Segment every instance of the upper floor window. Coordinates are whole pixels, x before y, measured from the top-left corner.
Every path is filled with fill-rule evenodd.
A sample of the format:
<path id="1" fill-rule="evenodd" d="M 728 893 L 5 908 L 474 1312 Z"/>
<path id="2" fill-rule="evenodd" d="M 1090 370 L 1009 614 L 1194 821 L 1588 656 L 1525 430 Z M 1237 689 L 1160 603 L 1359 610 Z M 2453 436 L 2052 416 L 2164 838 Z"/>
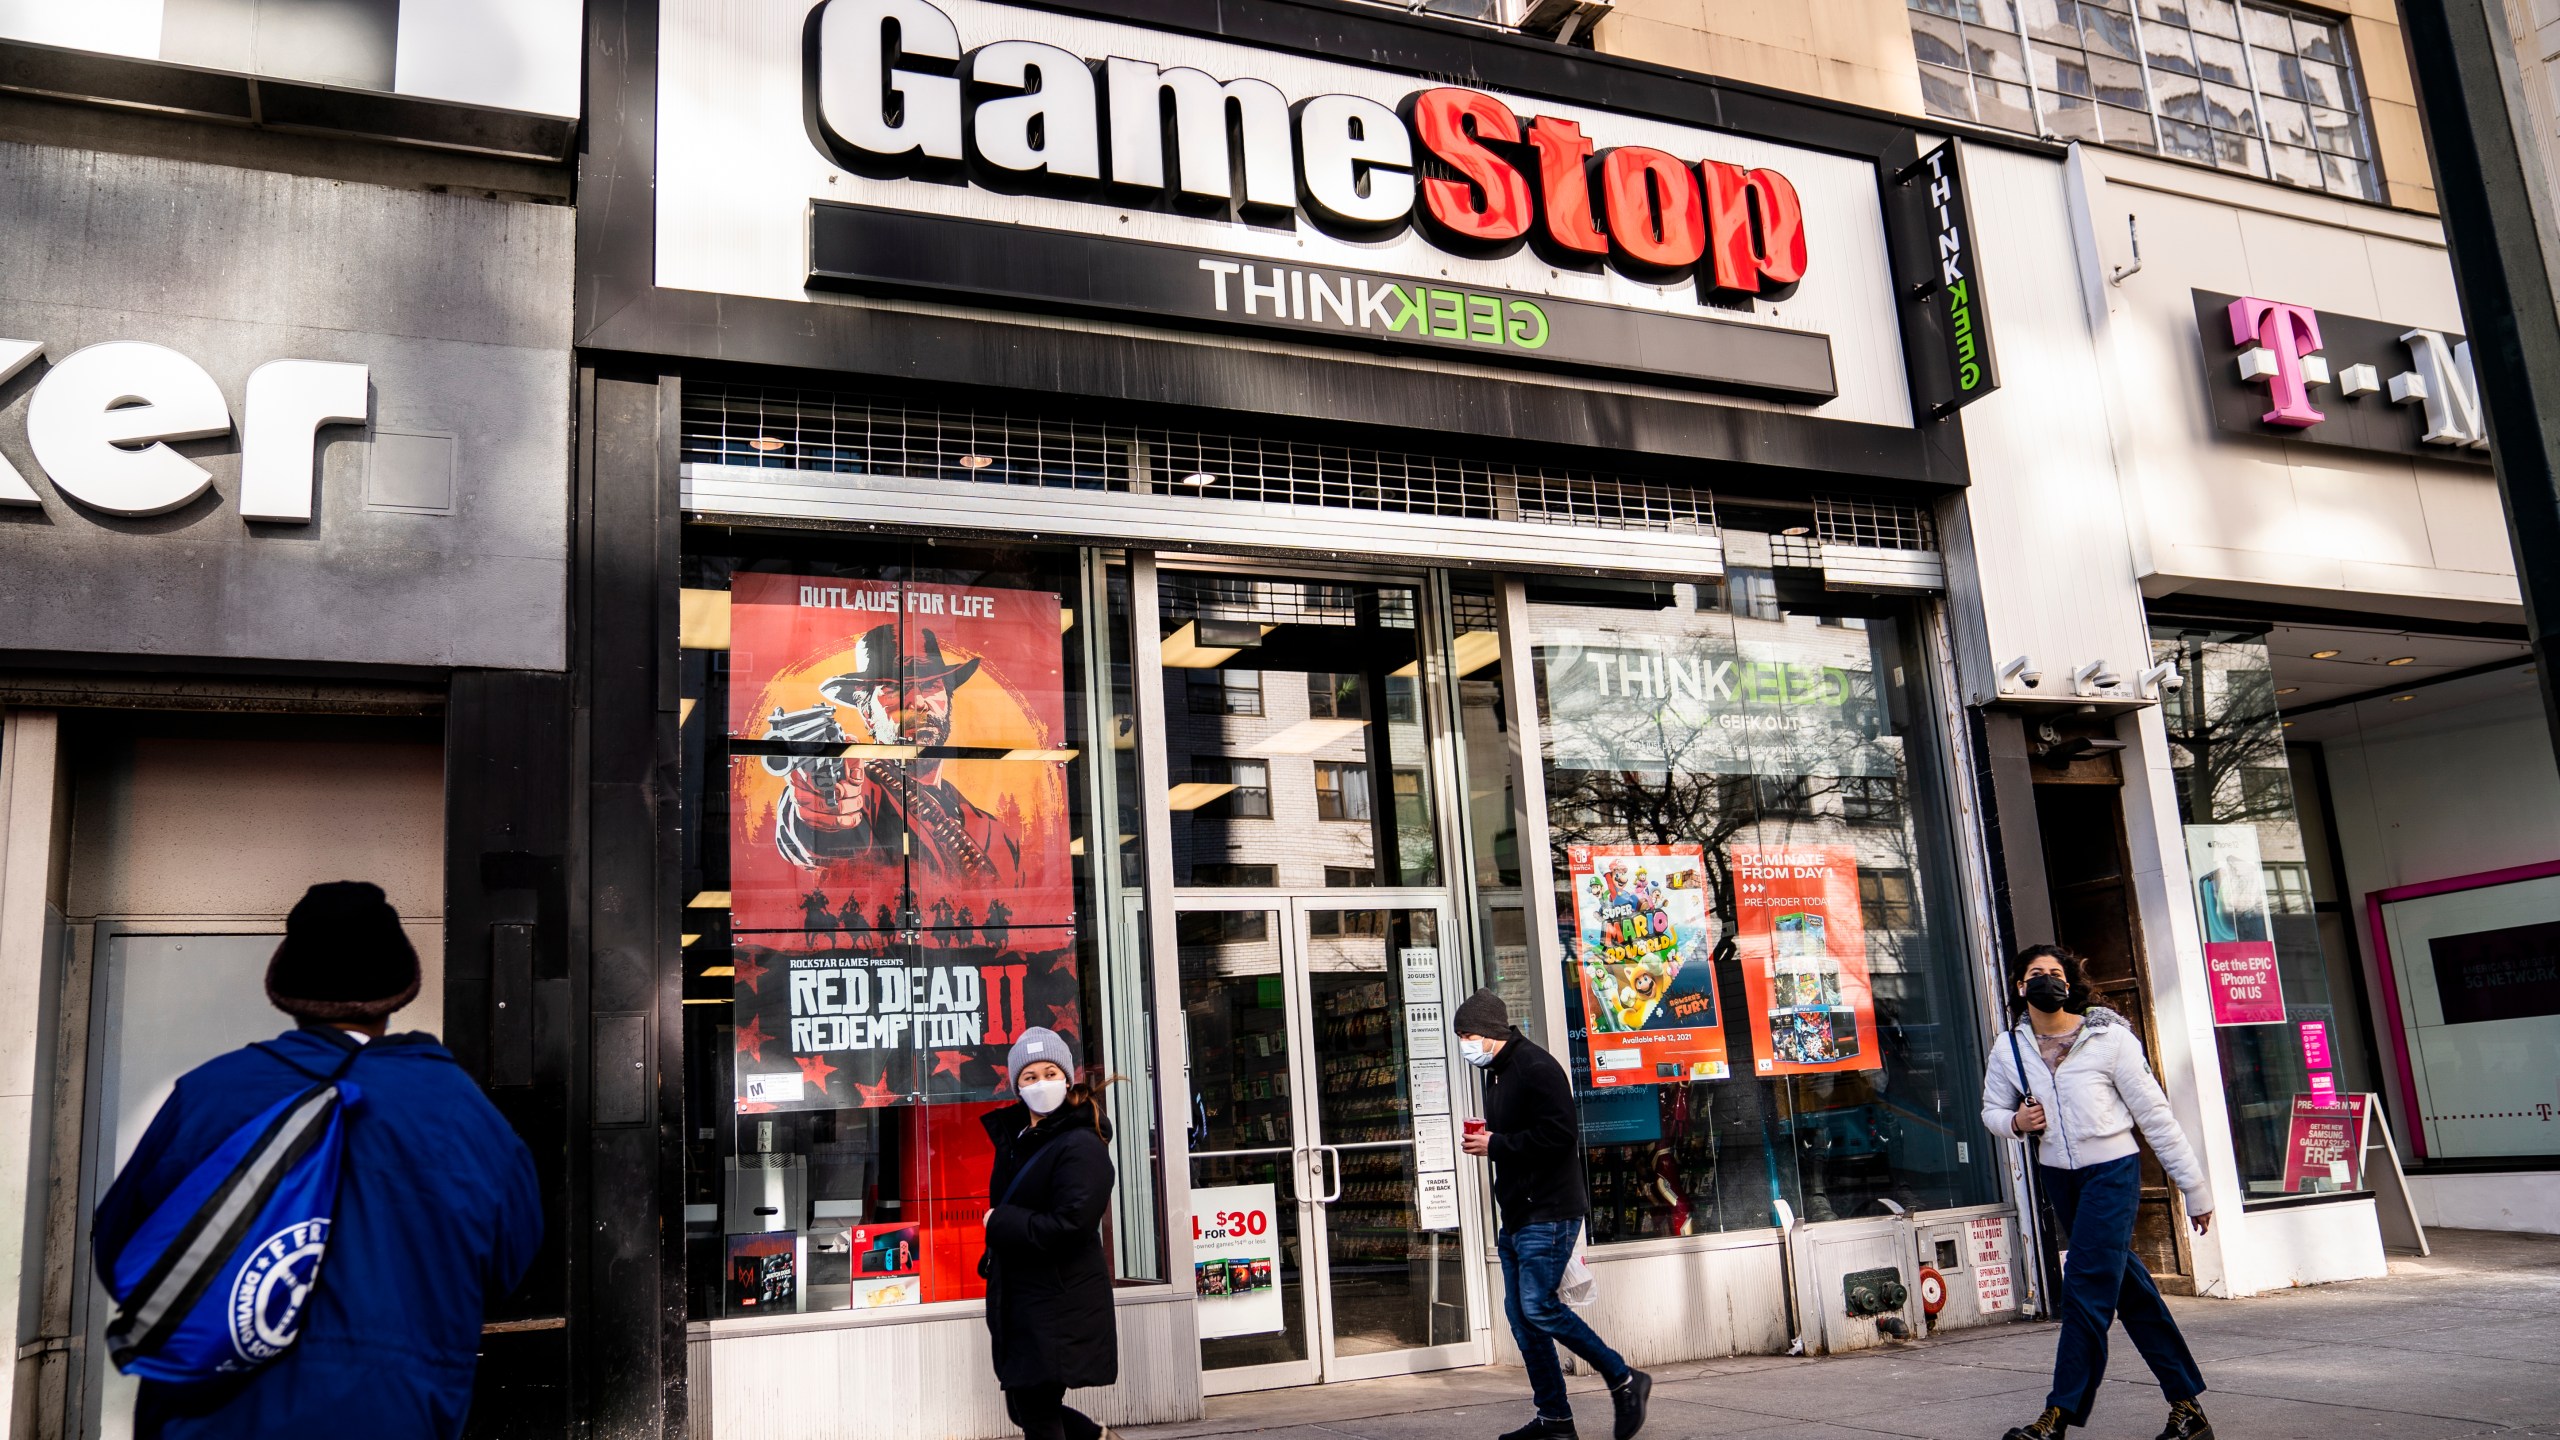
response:
<path id="1" fill-rule="evenodd" d="M 1909 0 L 1925 105 L 1930 113 L 2002 128 L 2146 151 L 2360 199 L 2379 197 L 2367 117 L 2342 18 L 2256 0 Z"/>

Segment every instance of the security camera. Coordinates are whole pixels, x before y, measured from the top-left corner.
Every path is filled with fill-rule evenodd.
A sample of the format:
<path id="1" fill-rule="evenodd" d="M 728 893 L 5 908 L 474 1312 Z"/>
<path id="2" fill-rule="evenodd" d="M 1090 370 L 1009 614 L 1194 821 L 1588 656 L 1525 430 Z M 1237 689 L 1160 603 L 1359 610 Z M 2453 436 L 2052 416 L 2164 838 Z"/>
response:
<path id="1" fill-rule="evenodd" d="M 2009 683 L 2013 678 L 2029 689 L 2037 688 L 2042 678 L 2042 672 L 2033 668 L 2031 658 L 2022 654 L 2002 664 L 1998 671 L 1995 689 L 2004 693 L 2009 690 Z"/>
<path id="2" fill-rule="evenodd" d="M 2104 659 L 2090 661 L 2073 673 L 2074 693 L 2081 696 L 2090 696 L 2115 689 L 2122 684 L 2122 677 L 2108 668 Z"/>
<path id="3" fill-rule="evenodd" d="M 2164 694 L 2180 692 L 2183 688 L 2183 677 L 2174 663 L 2163 663 L 2142 669 L 2137 675 L 2137 688 L 2145 698 L 2159 698 Z"/>

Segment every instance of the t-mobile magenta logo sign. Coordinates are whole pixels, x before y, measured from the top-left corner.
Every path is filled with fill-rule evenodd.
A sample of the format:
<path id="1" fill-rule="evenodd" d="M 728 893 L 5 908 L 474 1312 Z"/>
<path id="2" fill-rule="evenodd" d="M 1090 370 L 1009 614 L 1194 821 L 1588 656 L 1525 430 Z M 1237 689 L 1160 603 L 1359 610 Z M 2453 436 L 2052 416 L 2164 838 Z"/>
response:
<path id="1" fill-rule="evenodd" d="M 2341 344 L 2350 354 L 2371 357 L 2344 364 L 2333 376 L 2318 312 L 2309 306 L 2242 296 L 2224 306 L 2242 382 L 2266 385 L 2270 407 L 2259 418 L 2263 424 L 2300 431 L 2324 424 L 2331 416 L 2313 404 L 2312 391 L 2333 385 L 2336 398 L 2348 401 L 2383 391 L 2392 405 L 2422 407 L 2423 428 L 2417 439 L 2423 445 L 2486 449 L 2489 442 L 2469 343 L 2421 327 L 2398 331 L 2392 347 L 2390 328 L 2351 318 L 2340 321 L 2350 334 Z M 2381 377 L 2382 363 L 2394 366 L 2387 383 Z"/>
<path id="2" fill-rule="evenodd" d="M 2308 307 L 2244 296 L 2228 306 L 2233 343 L 2257 347 L 2242 353 L 2241 368 L 2244 379 L 2268 381 L 2273 407 L 2262 418 L 2268 424 L 2297 428 L 2318 424 L 2328 417 L 2310 404 L 2309 385 L 2329 382 L 2328 364 L 2314 353 L 2322 348 L 2317 313 Z"/>

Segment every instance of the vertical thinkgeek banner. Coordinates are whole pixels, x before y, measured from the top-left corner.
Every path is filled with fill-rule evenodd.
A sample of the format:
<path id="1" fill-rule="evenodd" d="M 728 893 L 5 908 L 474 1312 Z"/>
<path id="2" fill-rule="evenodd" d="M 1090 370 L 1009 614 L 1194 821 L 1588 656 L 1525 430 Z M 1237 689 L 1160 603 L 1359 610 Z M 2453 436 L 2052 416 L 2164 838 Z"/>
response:
<path id="1" fill-rule="evenodd" d="M 1069 853 L 1061 604 L 1050 592 L 778 574 L 739 574 L 731 591 L 732 876 L 738 1099 L 741 1110 L 988 1100 L 1002 1092 L 1004 1053 L 1028 1024 L 1076 1029 L 1075 917 Z"/>
<path id="2" fill-rule="evenodd" d="M 1743 971 L 1770 1050 L 1756 1062 L 1761 1075 L 1881 1069 L 1854 851 L 1846 847 L 1813 845 L 1738 845 L 1733 848 L 1736 929 Z"/>
<path id="3" fill-rule="evenodd" d="M 1975 229 L 1970 213 L 1958 141 L 1947 139 L 1903 167 L 1888 187 L 1888 201 L 1898 223 L 1892 227 L 1898 303 L 1905 309 L 1915 342 L 1908 356 L 1915 407 L 1925 418 L 1943 418 L 2000 388 Z"/>

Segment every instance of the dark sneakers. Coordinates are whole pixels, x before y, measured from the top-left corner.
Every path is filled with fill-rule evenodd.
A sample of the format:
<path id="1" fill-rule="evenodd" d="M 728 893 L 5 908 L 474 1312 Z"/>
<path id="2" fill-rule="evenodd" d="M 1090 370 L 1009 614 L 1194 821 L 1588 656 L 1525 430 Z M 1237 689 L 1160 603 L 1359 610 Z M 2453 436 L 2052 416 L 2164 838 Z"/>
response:
<path id="1" fill-rule="evenodd" d="M 2066 1412 L 2058 1407 L 2048 1407 L 2033 1421 L 2025 1425 L 2013 1428 L 2005 1433 L 2003 1440 L 2060 1440 L 2071 1426 Z"/>
<path id="2" fill-rule="evenodd" d="M 1541 1415 L 1534 1417 L 1528 1424 L 1503 1434 L 1498 1440 L 1579 1440 L 1577 1431 L 1572 1419 L 1552 1419 Z"/>
<path id="3" fill-rule="evenodd" d="M 2214 1440 L 2214 1432 L 2198 1401 L 2192 1398 L 2171 1402 L 2168 1421 L 2156 1440 Z"/>
<path id="4" fill-rule="evenodd" d="M 1648 1373 L 1631 1368 L 1624 1379 L 1610 1389 L 1614 1411 L 1614 1440 L 1630 1440 L 1644 1427 L 1653 1380 Z"/>

